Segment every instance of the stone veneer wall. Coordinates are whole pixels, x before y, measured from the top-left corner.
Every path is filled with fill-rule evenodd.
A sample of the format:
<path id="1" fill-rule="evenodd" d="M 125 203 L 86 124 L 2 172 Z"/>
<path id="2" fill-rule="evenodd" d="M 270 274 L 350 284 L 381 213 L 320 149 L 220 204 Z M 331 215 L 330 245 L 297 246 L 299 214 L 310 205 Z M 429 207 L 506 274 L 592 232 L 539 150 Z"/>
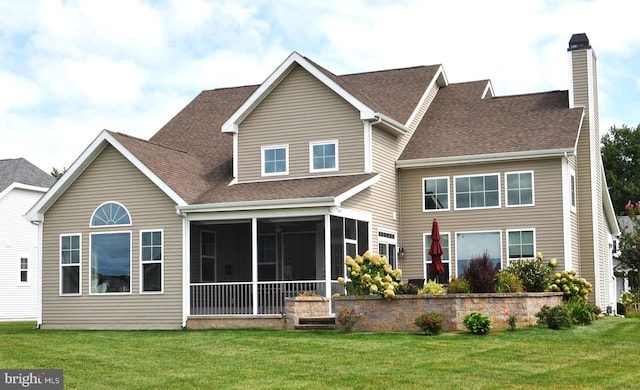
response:
<path id="1" fill-rule="evenodd" d="M 299 318 L 320 317 L 325 317 L 332 316 L 331 311 L 329 298 L 318 296 L 320 297 L 289 297 L 285 298 L 285 304 L 286 326 L 287 329 L 292 329 L 299 324 Z"/>
<path id="2" fill-rule="evenodd" d="M 544 305 L 552 307 L 562 304 L 562 293 L 556 292 L 544 292 L 542 293 L 484 293 L 462 294 L 428 295 L 399 295 L 388 301 L 378 296 L 343 296 L 334 298 L 335 310 L 338 314 L 342 309 L 351 310 L 364 314 L 355 326 L 353 331 L 394 332 L 419 331 L 413 322 L 416 317 L 422 314 L 433 311 L 441 313 L 445 317 L 443 331 L 467 330 L 463 323 L 463 317 L 474 310 L 490 317 L 493 323 L 493 328 L 506 328 L 508 316 L 504 314 L 506 310 L 517 316 L 517 327 L 523 327 L 537 324 L 536 315 Z"/>

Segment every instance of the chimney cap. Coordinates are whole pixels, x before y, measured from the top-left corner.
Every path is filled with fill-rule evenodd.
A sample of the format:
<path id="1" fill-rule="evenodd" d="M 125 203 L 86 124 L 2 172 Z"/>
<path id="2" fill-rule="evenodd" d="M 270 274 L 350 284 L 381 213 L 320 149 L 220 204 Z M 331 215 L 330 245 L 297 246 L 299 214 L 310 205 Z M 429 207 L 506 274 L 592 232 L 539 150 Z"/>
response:
<path id="1" fill-rule="evenodd" d="M 590 49 L 591 47 L 589 43 L 589 40 L 586 34 L 587 33 L 579 33 L 577 34 L 573 34 L 569 42 L 569 46 L 568 51 L 580 50 L 585 49 Z"/>

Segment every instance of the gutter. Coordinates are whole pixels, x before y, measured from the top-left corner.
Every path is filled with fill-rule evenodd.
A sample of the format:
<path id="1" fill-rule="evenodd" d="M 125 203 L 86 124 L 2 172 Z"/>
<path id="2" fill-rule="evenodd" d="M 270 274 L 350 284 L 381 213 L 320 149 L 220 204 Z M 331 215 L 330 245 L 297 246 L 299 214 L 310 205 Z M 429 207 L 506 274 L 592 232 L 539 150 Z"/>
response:
<path id="1" fill-rule="evenodd" d="M 405 160 L 396 161 L 396 168 L 416 168 L 431 167 L 453 165 L 462 165 L 508 161 L 526 160 L 536 158 L 566 157 L 568 155 L 575 155 L 575 148 L 560 149 L 540 151 L 514 152 L 486 154 L 463 156 L 465 155 Z"/>

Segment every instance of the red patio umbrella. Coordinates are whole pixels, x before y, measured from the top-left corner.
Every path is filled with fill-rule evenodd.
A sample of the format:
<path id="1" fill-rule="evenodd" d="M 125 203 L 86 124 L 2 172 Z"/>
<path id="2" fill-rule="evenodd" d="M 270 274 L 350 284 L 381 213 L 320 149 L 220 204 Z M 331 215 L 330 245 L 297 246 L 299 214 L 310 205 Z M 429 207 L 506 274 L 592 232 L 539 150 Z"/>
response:
<path id="1" fill-rule="evenodd" d="M 436 219 L 434 218 L 432 226 L 431 240 L 432 240 L 430 248 L 428 253 L 432 256 L 432 261 L 429 269 L 431 273 L 436 274 L 443 274 L 445 270 L 442 264 L 441 258 L 443 253 L 443 250 L 440 241 L 440 235 L 438 223 Z"/>

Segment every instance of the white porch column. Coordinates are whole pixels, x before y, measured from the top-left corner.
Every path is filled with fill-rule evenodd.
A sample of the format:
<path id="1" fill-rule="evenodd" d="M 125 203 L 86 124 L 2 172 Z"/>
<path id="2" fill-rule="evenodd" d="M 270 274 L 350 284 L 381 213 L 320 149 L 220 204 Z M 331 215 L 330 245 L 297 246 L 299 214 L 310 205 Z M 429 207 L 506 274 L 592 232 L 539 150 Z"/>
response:
<path id="1" fill-rule="evenodd" d="M 332 279 L 331 258 L 331 236 L 330 215 L 326 214 L 324 217 L 324 246 L 325 268 L 325 294 L 327 298 L 331 298 L 331 283 Z"/>
<path id="2" fill-rule="evenodd" d="M 251 251 L 252 261 L 252 293 L 253 311 L 253 315 L 258 315 L 258 249 L 258 229 L 257 218 L 253 217 L 251 221 L 252 237 L 252 247 Z"/>

